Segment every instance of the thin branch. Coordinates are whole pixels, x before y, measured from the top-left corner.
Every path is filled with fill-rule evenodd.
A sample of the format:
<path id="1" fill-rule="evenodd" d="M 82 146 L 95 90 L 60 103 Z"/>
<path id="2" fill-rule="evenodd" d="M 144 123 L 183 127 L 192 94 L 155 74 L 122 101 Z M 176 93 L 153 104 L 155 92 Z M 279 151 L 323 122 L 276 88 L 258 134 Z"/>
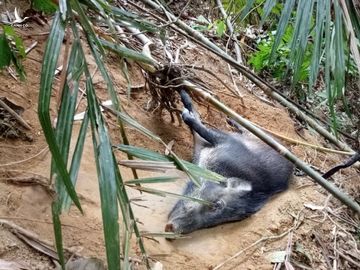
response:
<path id="1" fill-rule="evenodd" d="M 0 106 L 1 106 L 9 113 L 24 127 L 29 130 L 32 130 L 31 126 L 18 114 L 12 109 L 4 102 L 0 99 Z"/>
<path id="2" fill-rule="evenodd" d="M 1 167 L 11 166 L 19 164 L 24 163 L 39 156 L 43 153 L 45 153 L 48 149 L 47 145 L 46 147 L 36 154 L 26 159 L 18 161 L 8 163 L 4 164 L 0 164 L 0 168 Z"/>
<path id="3" fill-rule="evenodd" d="M 216 3 L 220 11 L 226 22 L 227 27 L 229 31 L 230 36 L 234 42 L 233 43 L 235 48 L 236 58 L 238 63 L 241 64 L 243 63 L 241 52 L 240 48 L 238 44 L 234 39 L 234 30 L 233 25 L 232 25 L 230 16 L 227 15 L 225 10 L 222 4 L 221 0 L 216 0 Z"/>

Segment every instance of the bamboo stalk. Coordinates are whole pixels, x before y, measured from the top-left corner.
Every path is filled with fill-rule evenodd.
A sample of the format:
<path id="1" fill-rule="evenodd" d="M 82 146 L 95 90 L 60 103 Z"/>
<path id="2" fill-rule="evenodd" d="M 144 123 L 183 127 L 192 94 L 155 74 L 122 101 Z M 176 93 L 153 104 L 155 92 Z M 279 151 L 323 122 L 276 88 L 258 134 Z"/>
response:
<path id="1" fill-rule="evenodd" d="M 234 37 L 234 32 L 235 32 L 229 16 L 226 12 L 222 4 L 221 0 L 216 0 L 216 3 L 226 23 L 229 33 L 230 36 L 233 41 L 234 45 L 237 62 L 241 64 L 243 63 L 241 53 L 240 47 L 236 39 L 236 37 Z"/>
<path id="2" fill-rule="evenodd" d="M 239 71 L 255 84 L 267 94 L 289 109 L 292 112 L 305 121 L 320 134 L 326 138 L 331 142 L 342 150 L 348 151 L 354 153 L 355 153 L 348 145 L 338 140 L 334 135 L 329 132 L 315 121 L 304 113 L 296 106 L 278 93 L 276 91 L 270 84 L 266 82 L 255 74 L 248 68 L 238 63 L 221 49 L 209 40 L 199 32 L 193 29 L 169 12 L 162 8 L 151 0 L 142 0 L 140 1 L 156 10 L 161 13 L 165 13 L 166 16 L 171 19 L 176 26 L 172 28 L 178 31 L 177 27 L 181 29 L 182 31 L 186 32 L 193 41 L 206 48 L 210 50 L 217 55 L 227 62 Z M 173 26 L 172 23 L 168 25 Z"/>
<path id="3" fill-rule="evenodd" d="M 293 163 L 302 170 L 335 197 L 354 211 L 360 214 L 360 206 L 351 198 L 340 190 L 333 184 L 324 179 L 321 175 L 312 169 L 303 161 L 298 158 L 285 147 L 264 132 L 259 128 L 255 126 L 249 121 L 245 119 L 239 115 L 234 111 L 213 97 L 208 93 L 199 88 L 195 85 L 189 82 L 185 81 L 183 83 L 186 85 L 188 89 L 196 93 L 202 97 L 208 102 L 244 127 L 262 140 L 277 151 L 286 158 Z"/>

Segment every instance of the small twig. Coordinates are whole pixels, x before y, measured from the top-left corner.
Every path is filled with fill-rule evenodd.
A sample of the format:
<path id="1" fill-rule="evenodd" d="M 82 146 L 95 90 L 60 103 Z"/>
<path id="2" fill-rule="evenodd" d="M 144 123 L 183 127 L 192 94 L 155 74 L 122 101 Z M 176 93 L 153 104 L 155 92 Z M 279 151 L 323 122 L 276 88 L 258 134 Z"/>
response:
<path id="1" fill-rule="evenodd" d="M 18 80 L 14 72 L 11 67 L 7 67 L 8 72 L 12 78 L 16 81 L 18 81 Z"/>
<path id="2" fill-rule="evenodd" d="M 36 41 L 30 45 L 25 51 L 26 54 L 29 54 L 31 51 L 32 50 L 37 46 L 38 42 Z"/>
<path id="3" fill-rule="evenodd" d="M 188 41 L 186 40 L 185 44 L 181 45 L 176 51 L 175 56 L 174 63 L 178 64 L 179 60 L 179 58 L 181 50 L 182 50 L 188 47 L 189 45 Z"/>
<path id="4" fill-rule="evenodd" d="M 29 130 L 32 130 L 31 126 L 18 114 L 12 109 L 4 102 L 0 99 L 0 106 L 1 106 L 6 110 L 24 127 Z"/>
<path id="5" fill-rule="evenodd" d="M 256 126 L 276 137 L 277 137 L 286 141 L 292 143 L 305 146 L 324 152 L 334 153 L 338 154 L 347 155 L 353 155 L 353 153 L 352 152 L 344 151 L 337 150 L 316 145 L 294 139 L 288 137 L 272 131 L 258 125 L 254 124 Z M 327 177 L 322 176 L 325 178 Z"/>
<path id="6" fill-rule="evenodd" d="M 355 261 L 351 258 L 343 253 L 338 249 L 336 251 L 340 256 L 341 257 L 354 265 L 359 269 L 360 269 L 360 263 L 359 263 Z"/>
<path id="7" fill-rule="evenodd" d="M 327 265 L 328 269 L 331 269 L 332 267 L 329 257 L 329 253 L 328 249 L 327 249 L 318 233 L 314 231 L 313 234 L 317 242 L 318 242 L 322 249 L 323 255 L 325 259 L 325 261 Z"/>
<path id="8" fill-rule="evenodd" d="M 336 231 L 337 227 L 335 224 L 333 233 L 334 237 L 334 242 L 333 246 L 334 256 L 332 268 L 333 270 L 337 270 L 338 261 L 337 244 L 337 233 Z"/>
<path id="9" fill-rule="evenodd" d="M 230 38 L 235 42 L 233 42 L 234 44 L 237 61 L 240 65 L 241 64 L 243 63 L 242 59 L 241 52 L 240 48 L 238 44 L 233 36 L 234 34 L 234 30 L 233 25 L 232 25 L 230 16 L 227 14 L 220 0 L 216 0 L 216 3 L 221 13 L 225 20 L 230 36 Z"/>
<path id="10" fill-rule="evenodd" d="M 240 98 L 237 93 L 223 82 L 216 74 L 211 71 L 207 69 L 203 66 L 187 65 L 181 65 L 180 63 L 180 66 L 183 66 L 188 68 L 200 70 L 206 72 L 212 76 L 216 79 L 225 87 L 231 92 L 235 95 Z"/>
<path id="11" fill-rule="evenodd" d="M 1 219 L 6 220 L 18 220 L 32 222 L 37 223 L 41 223 L 46 224 L 53 225 L 53 222 L 44 220 L 32 219 L 27 218 L 23 217 L 4 216 L 0 216 L 0 221 Z M 83 230 L 91 232 L 93 231 L 93 228 L 86 229 L 78 227 L 73 225 L 67 224 L 62 222 L 60 226 L 73 228 L 84 231 Z"/>
<path id="12" fill-rule="evenodd" d="M 289 267 L 287 266 L 290 265 L 291 265 L 290 260 L 291 255 L 292 251 L 292 243 L 293 235 L 293 231 L 290 231 L 289 233 L 289 237 L 286 249 L 286 253 L 284 263 L 286 267 L 286 269 L 288 269 L 292 267 L 293 266 Z"/>
<path id="13" fill-rule="evenodd" d="M 42 32 L 38 33 L 31 33 L 31 36 L 44 36 L 49 34 L 51 32 Z"/>
<path id="14" fill-rule="evenodd" d="M 47 151 L 48 149 L 47 145 L 44 149 L 43 149 L 38 153 L 33 156 L 30 157 L 26 159 L 14 162 L 12 162 L 4 164 L 0 164 L 0 167 L 3 167 L 17 165 L 23 163 L 24 163 L 39 156 L 43 153 Z"/>

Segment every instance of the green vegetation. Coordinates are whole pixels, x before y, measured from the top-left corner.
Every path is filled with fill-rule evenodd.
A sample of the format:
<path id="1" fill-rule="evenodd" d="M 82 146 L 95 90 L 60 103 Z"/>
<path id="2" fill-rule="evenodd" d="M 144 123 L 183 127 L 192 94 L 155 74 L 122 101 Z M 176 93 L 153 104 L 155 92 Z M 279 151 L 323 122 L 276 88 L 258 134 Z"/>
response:
<path id="1" fill-rule="evenodd" d="M 25 50 L 22 39 L 16 34 L 12 26 L 7 25 L 3 25 L 2 28 L 3 32 L 0 36 L 0 69 L 8 66 L 12 63 L 15 67 L 21 79 L 25 79 L 25 73 L 24 69 L 22 65 L 22 61 L 25 57 Z"/>

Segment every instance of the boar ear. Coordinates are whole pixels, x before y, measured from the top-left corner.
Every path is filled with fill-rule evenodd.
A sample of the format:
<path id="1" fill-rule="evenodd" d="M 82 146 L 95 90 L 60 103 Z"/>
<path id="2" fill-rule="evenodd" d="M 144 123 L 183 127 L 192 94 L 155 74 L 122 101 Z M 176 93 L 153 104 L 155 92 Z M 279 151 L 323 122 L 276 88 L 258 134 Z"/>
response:
<path id="1" fill-rule="evenodd" d="M 240 178 L 239 178 L 231 177 L 233 178 L 228 178 L 227 183 L 227 188 L 232 189 L 233 189 L 234 192 L 246 191 L 250 191 L 252 190 L 252 186 L 251 183 Z"/>

